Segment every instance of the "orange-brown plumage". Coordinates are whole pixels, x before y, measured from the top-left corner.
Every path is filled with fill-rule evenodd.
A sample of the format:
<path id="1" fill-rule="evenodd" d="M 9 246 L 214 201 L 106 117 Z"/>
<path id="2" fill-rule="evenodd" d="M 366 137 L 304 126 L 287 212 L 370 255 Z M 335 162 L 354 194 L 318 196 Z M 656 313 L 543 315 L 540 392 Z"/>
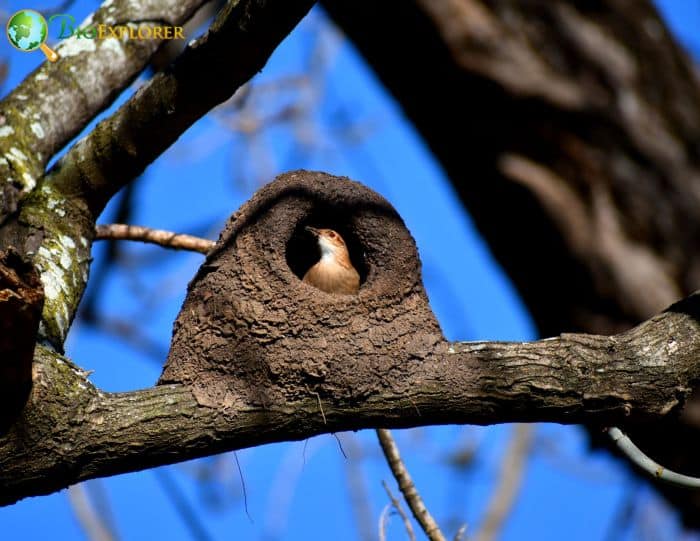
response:
<path id="1" fill-rule="evenodd" d="M 329 229 L 318 229 L 311 227 L 305 228 L 316 237 L 321 253 L 321 259 L 311 267 L 303 277 L 303 281 L 328 293 L 341 294 L 355 294 L 359 291 L 360 279 L 358 273 L 352 264 L 347 247 L 343 239 L 336 231 Z"/>

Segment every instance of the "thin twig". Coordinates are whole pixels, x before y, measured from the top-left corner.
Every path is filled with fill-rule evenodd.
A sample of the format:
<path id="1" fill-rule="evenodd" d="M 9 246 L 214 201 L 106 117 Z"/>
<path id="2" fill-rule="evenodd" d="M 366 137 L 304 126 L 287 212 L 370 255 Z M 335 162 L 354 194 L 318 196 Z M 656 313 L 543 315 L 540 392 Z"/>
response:
<path id="1" fill-rule="evenodd" d="M 370 501 L 367 489 L 365 476 L 362 466 L 362 462 L 364 458 L 364 451 L 354 434 L 348 434 L 344 441 L 348 451 L 347 455 L 348 459 L 344 463 L 349 496 L 352 509 L 354 514 L 360 541 L 375 541 L 373 526 L 373 512 L 370 505 Z M 382 523 L 380 518 L 379 529 L 381 538 Z"/>
<path id="2" fill-rule="evenodd" d="M 96 226 L 96 240 L 103 240 L 107 239 L 118 240 L 137 240 L 143 242 L 150 243 L 173 249 L 195 251 L 203 254 L 207 254 L 215 244 L 214 241 L 184 234 L 180 234 L 164 230 L 152 229 L 147 227 L 123 224 L 101 224 Z"/>
<path id="3" fill-rule="evenodd" d="M 302 463 L 302 467 L 305 467 L 306 465 L 306 455 L 307 447 L 309 442 L 309 438 L 304 439 L 304 443 L 302 453 L 302 457 L 303 461 Z"/>
<path id="4" fill-rule="evenodd" d="M 322 404 L 320 395 L 318 392 L 312 391 L 305 383 L 305 386 L 308 392 L 316 396 L 321 414 L 324 424 L 327 424 L 326 416 L 325 415 Z"/>
<path id="5" fill-rule="evenodd" d="M 242 493 L 244 498 L 244 506 L 245 512 L 251 524 L 254 522 L 249 512 L 248 505 L 247 495 L 247 491 L 245 481 L 240 463 L 238 457 L 237 452 L 233 450 L 233 453 L 237 467 L 240 479 L 242 489 Z"/>
<path id="6" fill-rule="evenodd" d="M 104 524 L 100 517 L 93 507 L 89 499 L 83 484 L 72 485 L 68 490 L 68 497 L 79 523 L 83 530 L 87 538 L 91 541 L 114 541 L 115 538 L 110 531 L 106 524 Z"/>
<path id="7" fill-rule="evenodd" d="M 389 430 L 383 429 L 377 429 L 376 432 L 381 446 L 390 468 L 408 505 L 417 521 L 427 536 L 432 541 L 446 541 L 444 536 L 423 502 L 413 482 L 407 469 L 400 456 L 398 448 Z"/>
<path id="8" fill-rule="evenodd" d="M 193 507 L 189 502 L 183 492 L 172 477 L 171 473 L 165 468 L 156 468 L 151 470 L 155 478 L 168 498 L 188 530 L 191 538 L 197 541 L 210 541 L 213 539 L 207 531 L 204 524 Z"/>
<path id="9" fill-rule="evenodd" d="M 380 515 L 379 520 L 378 528 L 379 534 L 379 541 L 386 541 L 386 527 L 388 520 L 389 515 L 389 511 L 392 506 L 389 502 L 383 509 Z"/>
<path id="10" fill-rule="evenodd" d="M 347 461 L 348 457 L 343 447 L 343 445 L 340 439 L 336 433 L 335 432 L 331 434 L 333 435 L 333 436 L 336 440 L 340 451 L 343 456 Z"/>
<path id="11" fill-rule="evenodd" d="M 498 538 L 501 530 L 511 510 L 521 484 L 534 430 L 534 425 L 518 424 L 515 428 L 513 436 L 502 460 L 500 473 L 498 482 L 485 512 L 481 527 L 474 538 L 474 541 L 492 541 Z"/>
<path id="12" fill-rule="evenodd" d="M 652 477 L 660 480 L 672 485 L 697 489 L 700 488 L 700 477 L 694 477 L 675 472 L 664 467 L 649 457 L 634 444 L 629 437 L 616 427 L 612 427 L 607 430 L 609 436 L 621 452 L 625 455 L 636 465 L 642 470 L 646 472 Z"/>
<path id="13" fill-rule="evenodd" d="M 114 539 L 119 539 L 117 524 L 112 506 L 110 502 L 108 493 L 103 479 L 94 479 L 89 482 L 83 484 L 90 501 L 92 504 L 96 513 L 107 530 Z"/>
<path id="14" fill-rule="evenodd" d="M 382 481 L 382 484 L 390 500 L 392 505 L 395 509 L 402 519 L 405 528 L 410 541 L 416 541 L 415 534 L 412 525 L 408 516 L 403 509 L 400 502 L 393 494 L 385 481 Z"/>

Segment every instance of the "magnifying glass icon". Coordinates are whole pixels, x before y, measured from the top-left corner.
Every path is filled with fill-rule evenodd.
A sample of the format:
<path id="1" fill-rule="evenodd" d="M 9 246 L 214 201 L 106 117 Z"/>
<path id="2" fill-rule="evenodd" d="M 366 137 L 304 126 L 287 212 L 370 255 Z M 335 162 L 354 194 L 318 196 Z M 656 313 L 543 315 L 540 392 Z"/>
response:
<path id="1" fill-rule="evenodd" d="M 6 34 L 11 45 L 17 49 L 24 52 L 29 52 L 39 49 L 44 53 L 47 59 L 51 62 L 56 62 L 60 56 L 45 43 L 48 36 L 48 25 L 44 17 L 37 11 L 28 9 L 24 9 L 13 14 L 9 19 L 6 28 Z"/>

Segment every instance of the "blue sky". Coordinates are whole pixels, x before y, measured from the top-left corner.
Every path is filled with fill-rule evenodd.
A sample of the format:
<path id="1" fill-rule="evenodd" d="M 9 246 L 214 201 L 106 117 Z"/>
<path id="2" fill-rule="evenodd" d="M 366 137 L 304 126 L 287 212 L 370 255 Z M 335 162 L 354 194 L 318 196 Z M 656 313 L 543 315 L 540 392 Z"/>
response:
<path id="1" fill-rule="evenodd" d="M 223 111 L 204 117 L 148 169 L 137 185 L 133 223 L 216 238 L 223 221 L 262 183 L 278 173 L 300 167 L 349 176 L 382 193 L 399 211 L 416 239 L 424 265 L 425 282 L 432 305 L 447 337 L 456 340 L 490 339 L 521 340 L 535 338 L 526 310 L 462 209 L 437 162 L 350 44 L 329 26 L 317 8 L 279 48 L 256 81 L 260 86 L 303 76 L 315 52 L 322 51 L 320 77 L 288 91 L 261 92 L 257 109 L 271 115 L 285 103 L 303 103 L 308 113 L 293 124 L 278 124 L 251 138 L 230 131 Z M 248 516 L 245 512 L 236 462 L 232 454 L 86 483 L 86 491 L 107 507 L 121 539 L 196 539 L 169 494 L 177 493 L 196 516 L 209 539 L 315 539 L 332 535 L 339 541 L 359 538 L 348 491 L 348 476 L 360 471 L 374 528 L 387 499 L 380 482 L 385 479 L 398 494 L 371 432 L 337 435 L 345 449 L 362 448 L 362 459 L 345 460 L 334 437 L 326 435 L 303 442 L 271 445 L 237 452 L 247 489 Z M 655 527 L 671 540 L 680 532 L 675 516 L 643 485 L 603 453 L 589 452 L 584 434 L 578 428 L 539 424 L 521 493 L 504 532 L 503 539 L 574 540 L 605 539 L 614 517 L 631 498 L 640 517 L 656 517 Z M 104 315 L 125 322 L 136 321 L 152 346 L 150 354 L 96 328 L 76 323 L 68 339 L 67 352 L 79 365 L 94 372 L 90 379 L 107 391 L 127 391 L 152 385 L 157 380 L 173 322 L 183 299 L 185 287 L 203 258 L 199 255 L 174 253 L 129 243 L 119 264 L 108 272 L 98 304 Z M 451 537 L 462 522 L 473 532 L 493 486 L 512 427 L 449 427 L 396 432 L 404 457 L 430 509 Z M 28 499 L 0 510 L 0 527 L 10 538 L 84 540 L 65 490 L 53 495 Z M 690 51 L 698 51 L 699 2 L 668 0 L 658 2 Z M 10 60 L 10 76 L 3 89 L 5 93 L 42 61 L 41 53 L 22 54 L 1 39 L 0 53 Z M 456 447 L 475 447 L 474 466 L 460 471 L 446 464 L 446 456 Z M 92 3 L 78 2 L 70 9 L 79 21 L 92 9 Z M 388 539 L 406 539 L 395 516 L 388 527 Z M 3 4 L 7 14 L 26 6 L 16 1 Z M 638 532 L 629 528 L 620 539 L 636 539 Z M 93 251 L 97 262 L 105 255 L 103 245 Z M 115 204 L 106 210 L 102 221 L 109 223 Z"/>

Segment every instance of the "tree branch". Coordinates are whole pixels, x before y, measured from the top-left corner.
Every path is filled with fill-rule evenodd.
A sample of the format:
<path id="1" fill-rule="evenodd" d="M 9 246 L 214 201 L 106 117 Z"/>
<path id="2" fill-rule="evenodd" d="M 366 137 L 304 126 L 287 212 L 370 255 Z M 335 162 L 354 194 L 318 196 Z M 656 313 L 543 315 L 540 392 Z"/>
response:
<path id="1" fill-rule="evenodd" d="M 503 457 L 498 481 L 485 512 L 482 525 L 475 536 L 474 541 L 496 541 L 512 508 L 521 485 L 534 430 L 532 425 L 519 424 L 514 427 L 514 433 Z"/>
<path id="2" fill-rule="evenodd" d="M 61 193 L 81 196 L 86 202 L 93 215 L 97 216 L 112 195 L 137 176 L 199 118 L 215 106 L 224 101 L 261 69 L 276 47 L 305 15 L 314 3 L 310 0 L 264 0 L 230 0 L 220 13 L 207 34 L 190 44 L 170 68 L 157 74 L 111 117 L 98 125 L 91 134 L 76 144 L 58 163 L 44 183 L 56 186 Z"/>
<path id="3" fill-rule="evenodd" d="M 379 427 L 394 428 L 443 424 L 489 424 L 511 422 L 589 423 L 601 426 L 641 423 L 670 417 L 680 406 L 700 377 L 700 294 L 695 294 L 626 333 L 610 337 L 572 334 L 528 343 L 483 342 L 442 344 L 422 362 L 398 361 L 391 373 L 369 382 L 360 370 L 362 381 L 329 376 L 314 388 L 335 390 L 324 394 L 325 423 L 320 414 L 316 398 L 305 391 L 303 382 L 281 380 L 286 400 L 266 402 L 235 396 L 233 402 L 244 404 L 234 411 L 200 406 L 186 385 L 166 385 L 130 393 L 102 393 L 69 360 L 39 346 L 34 359 L 35 380 L 31 396 L 20 418 L 0 440 L 0 504 L 10 504 L 26 496 L 49 493 L 82 480 L 127 472 L 270 442 L 304 439 L 317 434 Z M 355 401 L 352 389 L 369 387 L 373 390 Z"/>
<path id="4" fill-rule="evenodd" d="M 74 36 L 60 42 L 57 48 L 60 58 L 56 63 L 45 62 L 0 102 L 0 182 L 4 188 L 0 192 L 0 222 L 16 208 L 19 199 L 33 189 L 52 155 L 84 128 L 95 115 L 109 105 L 118 95 L 144 68 L 162 40 L 122 40 L 112 36 L 101 40 Z M 132 20 L 142 21 L 136 26 L 147 25 L 147 21 L 166 21 L 173 25 L 183 24 L 203 2 L 203 0 L 109 0 L 82 24 L 124 24 Z"/>
<path id="5" fill-rule="evenodd" d="M 436 522 L 428 510 L 419 494 L 407 469 L 400 456 L 399 450 L 390 431 L 385 429 L 378 429 L 376 432 L 384 455 L 404 497 L 413 515 L 430 541 L 445 541 L 445 538 Z M 392 502 L 396 508 L 400 509 L 392 496 Z M 385 485 L 386 490 L 390 493 Z"/>
<path id="6" fill-rule="evenodd" d="M 221 12 L 207 34 L 188 46 L 172 67 L 156 75 L 117 111 L 72 148 L 41 181 L 33 192 L 24 201 L 19 214 L 0 231 L 0 246 L 16 246 L 20 253 L 32 253 L 46 290 L 46 299 L 40 332 L 57 350 L 61 349 L 86 284 L 95 220 L 105 205 L 118 190 L 137 176 L 193 123 L 210 109 L 227 98 L 261 69 L 275 48 L 312 6 L 312 0 L 231 0 Z"/>
<path id="7" fill-rule="evenodd" d="M 395 511 L 400 517 L 404 525 L 409 541 L 416 541 L 415 534 L 412 525 L 408 516 L 403 509 L 399 500 L 394 496 L 386 482 L 382 480 L 382 484 L 391 502 L 389 505 L 394 507 Z M 385 539 L 386 535 L 385 534 L 386 521 L 384 518 L 384 513 L 382 513 L 383 516 L 380 520 L 380 539 Z"/>
<path id="8" fill-rule="evenodd" d="M 195 251 L 206 255 L 216 242 L 193 236 L 139 226 L 122 224 L 103 224 L 96 226 L 96 240 L 133 240 L 155 244 L 167 248 L 182 250 Z"/>

